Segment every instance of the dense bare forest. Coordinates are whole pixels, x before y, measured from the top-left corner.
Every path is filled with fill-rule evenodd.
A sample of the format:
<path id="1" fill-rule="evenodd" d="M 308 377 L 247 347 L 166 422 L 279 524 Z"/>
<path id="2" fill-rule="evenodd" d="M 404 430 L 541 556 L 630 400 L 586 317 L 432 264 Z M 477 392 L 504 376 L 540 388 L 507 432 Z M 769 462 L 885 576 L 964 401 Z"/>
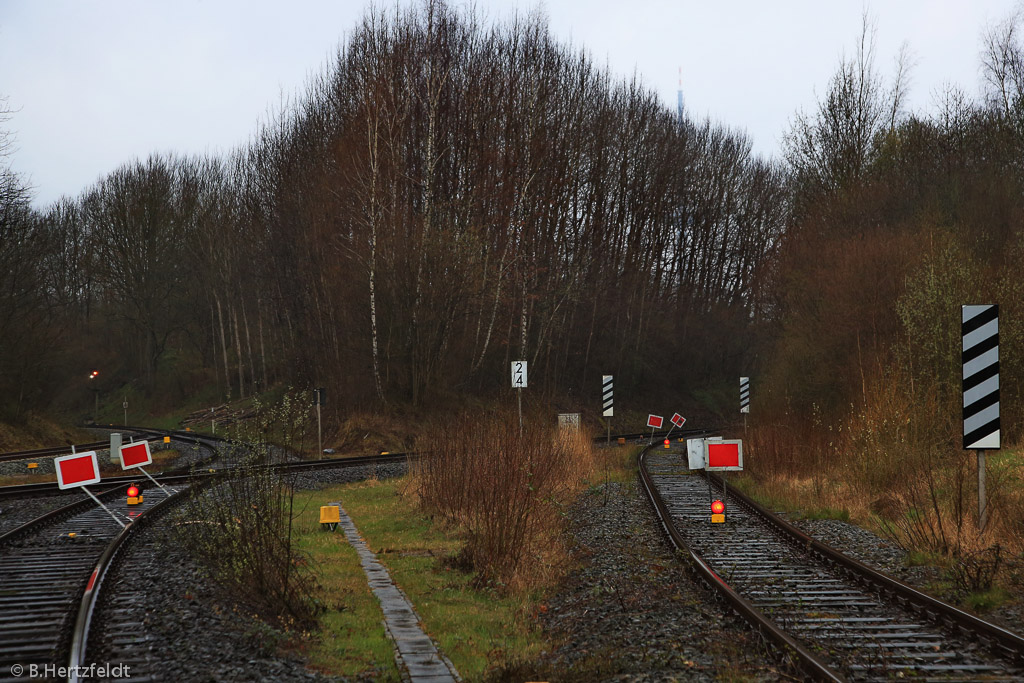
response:
<path id="1" fill-rule="evenodd" d="M 38 210 L 19 176 L 4 170 L 0 198 L 0 401 L 9 420 L 29 409 L 79 402 L 91 366 L 110 368 L 104 379 L 179 398 L 213 385 L 221 397 L 242 397 L 276 383 L 330 387 L 334 410 L 370 405 L 426 406 L 464 396 L 495 397 L 508 390 L 508 361 L 526 358 L 535 395 L 596 407 L 600 374 L 614 374 L 620 396 L 671 397 L 733 415 L 738 374 L 754 376 L 754 413 L 778 419 L 848 419 L 897 387 L 915 401 L 954 406 L 959 380 L 959 305 L 994 301 L 1002 304 L 1004 423 L 1016 437 L 1024 363 L 1017 262 L 1024 245 L 1024 24 L 1018 16 L 987 28 L 980 46 L 986 97 L 977 100 L 950 88 L 929 113 L 904 111 L 909 59 L 885 75 L 877 67 L 867 22 L 852 57 L 842 61 L 815 111 L 797 113 L 778 162 L 756 156 L 746 135 L 715 122 L 678 118 L 651 90 L 598 68 L 585 52 L 556 41 L 539 14 L 491 25 L 441 2 L 427 1 L 411 11 L 368 12 L 326 69 L 236 151 L 225 157 L 154 156 L 128 162 L 75 197 Z M 930 420 L 950 436 L 958 414 Z"/>

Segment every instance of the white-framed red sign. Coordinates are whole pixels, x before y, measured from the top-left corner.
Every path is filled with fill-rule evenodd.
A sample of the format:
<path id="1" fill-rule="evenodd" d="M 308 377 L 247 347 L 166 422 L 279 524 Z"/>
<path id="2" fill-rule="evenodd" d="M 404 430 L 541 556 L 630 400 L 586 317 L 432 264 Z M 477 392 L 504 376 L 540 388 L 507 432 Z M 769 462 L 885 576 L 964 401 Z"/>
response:
<path id="1" fill-rule="evenodd" d="M 57 474 L 59 490 L 83 486 L 99 482 L 101 478 L 97 460 L 96 450 L 73 454 L 58 457 L 53 460 Z"/>
<path id="2" fill-rule="evenodd" d="M 739 471 L 743 469 L 742 446 L 742 440 L 705 440 L 704 448 L 705 454 L 705 469 L 709 471 Z"/>
<path id="3" fill-rule="evenodd" d="M 676 427 L 681 428 L 687 419 L 683 417 L 678 413 L 674 413 L 671 419 L 671 421 Z"/>
<path id="4" fill-rule="evenodd" d="M 148 465 L 152 463 L 152 458 L 148 441 L 141 441 L 121 446 L 120 451 L 122 466 L 124 470 Z"/>
<path id="5" fill-rule="evenodd" d="M 663 423 L 663 417 L 651 414 L 649 414 L 647 424 L 647 426 L 653 429 L 658 429 L 662 427 Z"/>

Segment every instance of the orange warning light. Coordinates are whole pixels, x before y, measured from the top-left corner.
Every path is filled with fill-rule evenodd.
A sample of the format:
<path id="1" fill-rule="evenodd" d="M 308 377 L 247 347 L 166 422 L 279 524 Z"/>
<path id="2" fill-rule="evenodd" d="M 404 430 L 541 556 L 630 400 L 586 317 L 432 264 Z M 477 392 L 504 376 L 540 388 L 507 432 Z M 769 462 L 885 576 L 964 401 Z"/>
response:
<path id="1" fill-rule="evenodd" d="M 715 500 L 711 505 L 711 509 L 713 514 L 720 514 L 724 513 L 725 509 L 725 504 L 720 500 Z"/>
<path id="2" fill-rule="evenodd" d="M 139 494 L 139 490 L 137 486 L 133 485 L 127 489 L 127 497 L 137 497 Z"/>

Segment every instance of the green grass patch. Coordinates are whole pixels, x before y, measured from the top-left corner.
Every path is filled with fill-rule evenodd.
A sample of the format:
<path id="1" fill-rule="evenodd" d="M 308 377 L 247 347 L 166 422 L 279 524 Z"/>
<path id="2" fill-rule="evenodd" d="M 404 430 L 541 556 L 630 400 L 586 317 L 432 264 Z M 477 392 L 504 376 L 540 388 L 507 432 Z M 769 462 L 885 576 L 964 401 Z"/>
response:
<path id="1" fill-rule="evenodd" d="M 173 431 L 181 429 L 181 415 L 176 414 L 157 417 L 147 417 L 144 421 L 145 425 L 153 429 L 159 429 Z"/>
<path id="2" fill-rule="evenodd" d="M 763 507 L 771 511 L 779 511 L 799 515 L 803 514 L 802 509 L 792 503 L 790 499 L 784 496 L 775 494 L 760 486 L 753 477 L 745 473 L 741 473 L 738 477 L 729 477 L 729 486 L 738 490 L 752 499 Z"/>
<path id="3" fill-rule="evenodd" d="M 401 679 L 394 661 L 392 646 L 385 633 L 379 603 L 370 590 L 356 552 L 341 532 L 327 533 L 319 529 L 319 506 L 341 498 L 336 488 L 325 491 L 296 493 L 295 510 L 301 511 L 295 524 L 294 546 L 300 551 L 307 553 L 309 561 L 317 568 L 320 587 L 318 598 L 325 610 L 320 620 L 320 630 L 307 640 L 303 649 L 313 667 L 319 670 L 347 676 L 374 673 L 384 680 L 396 681 Z"/>
<path id="4" fill-rule="evenodd" d="M 613 442 L 611 446 L 594 449 L 595 459 L 595 464 L 590 483 L 592 487 L 598 487 L 608 482 L 627 483 L 635 479 L 637 471 L 637 458 L 643 449 L 643 445 L 618 445 Z"/>
<path id="5" fill-rule="evenodd" d="M 836 520 L 848 523 L 850 522 L 850 515 L 848 510 L 844 509 L 835 509 L 826 507 L 824 508 L 809 510 L 804 512 L 804 519 L 811 520 Z"/>
<path id="6" fill-rule="evenodd" d="M 306 653 L 315 666 L 334 675 L 353 676 L 373 671 L 383 680 L 399 680 L 390 644 L 381 625 L 382 616 L 354 551 L 341 533 L 327 533 L 319 530 L 319 506 L 340 500 L 368 544 L 388 570 L 394 582 L 406 593 L 423 621 L 422 625 L 466 680 L 480 679 L 489 668 L 534 657 L 547 645 L 529 622 L 537 596 L 500 597 L 493 592 L 471 588 L 472 575 L 453 568 L 444 560 L 456 554 L 462 545 L 459 539 L 420 514 L 410 496 L 401 495 L 405 479 L 384 481 L 371 481 L 296 494 L 296 510 L 301 510 L 296 525 L 298 547 L 311 554 L 311 561 L 322 570 L 320 599 L 327 610 L 321 621 L 321 629 L 307 641 Z"/>
<path id="7" fill-rule="evenodd" d="M 1004 589 L 1000 587 L 995 587 L 985 591 L 972 592 L 964 597 L 963 604 L 972 610 L 981 613 L 989 611 L 1002 605 L 1011 599 L 1010 594 Z"/>
<path id="8" fill-rule="evenodd" d="M 935 552 L 911 549 L 906 552 L 905 563 L 908 567 L 923 566 L 944 566 L 949 563 Z"/>
<path id="9" fill-rule="evenodd" d="M 797 503 L 785 495 L 769 490 L 759 485 L 753 477 L 744 474 L 734 479 L 730 477 L 729 486 L 734 487 L 757 502 L 768 510 L 785 512 L 791 519 L 820 520 L 834 520 L 851 523 L 851 515 L 849 509 L 824 506 L 820 507 L 811 507 Z"/>

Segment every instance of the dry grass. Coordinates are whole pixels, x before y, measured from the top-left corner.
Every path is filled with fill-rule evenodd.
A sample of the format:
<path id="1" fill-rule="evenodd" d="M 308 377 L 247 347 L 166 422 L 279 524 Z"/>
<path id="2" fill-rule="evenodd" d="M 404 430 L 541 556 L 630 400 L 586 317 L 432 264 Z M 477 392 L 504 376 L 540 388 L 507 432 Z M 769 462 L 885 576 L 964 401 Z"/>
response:
<path id="1" fill-rule="evenodd" d="M 954 570 L 986 554 L 1001 553 L 1012 565 L 1024 556 L 1024 468 L 1016 448 L 989 453 L 987 472 L 989 520 L 984 532 L 978 530 L 976 455 L 959 449 L 958 407 L 947 405 L 936 390 L 913 394 L 912 384 L 903 377 L 887 377 L 875 383 L 869 405 L 831 426 L 818 419 L 802 420 L 788 419 L 750 429 L 745 448 L 751 487 L 762 500 L 780 508 L 800 511 L 813 516 L 824 510 L 838 511 L 856 522 L 889 537 L 908 549 L 946 559 Z"/>
<path id="2" fill-rule="evenodd" d="M 52 447 L 59 444 L 82 443 L 99 440 L 95 434 L 83 429 L 61 426 L 47 418 L 33 413 L 29 413 L 16 423 L 0 422 L 0 452 L 9 452 Z"/>
<path id="3" fill-rule="evenodd" d="M 540 420 L 528 420 L 522 435 L 515 413 L 496 412 L 481 416 L 462 415 L 446 427 L 433 429 L 422 437 L 421 450 L 430 450 L 430 454 L 416 463 L 408 490 L 418 498 L 421 509 L 459 530 L 466 542 L 454 562 L 476 571 L 478 584 L 513 593 L 549 583 L 565 569 L 567 554 L 560 541 L 564 511 L 594 472 L 594 456 L 589 434 L 573 431 L 560 431 L 547 426 Z"/>
<path id="4" fill-rule="evenodd" d="M 356 413 L 349 414 L 334 433 L 329 436 L 325 435 L 324 446 L 334 448 L 339 455 L 360 456 L 384 451 L 393 452 L 404 452 L 410 450 L 414 441 L 414 428 L 410 422 L 379 413 Z"/>
<path id="5" fill-rule="evenodd" d="M 52 472 L 35 474 L 28 470 L 26 460 L 26 473 L 0 476 L 0 485 L 18 485 L 23 484 L 53 482 L 57 481 L 56 474 Z M 132 474 L 134 470 L 124 471 L 119 465 L 110 463 L 106 453 L 99 453 L 97 457 L 102 477 L 125 476 Z M 153 466 L 162 466 L 176 459 L 179 455 L 178 451 L 171 449 L 160 449 L 152 451 Z M 48 461 L 54 456 L 45 456 Z M 148 470 L 152 475 L 156 470 Z M 144 476 L 140 474 L 140 478 Z"/>

